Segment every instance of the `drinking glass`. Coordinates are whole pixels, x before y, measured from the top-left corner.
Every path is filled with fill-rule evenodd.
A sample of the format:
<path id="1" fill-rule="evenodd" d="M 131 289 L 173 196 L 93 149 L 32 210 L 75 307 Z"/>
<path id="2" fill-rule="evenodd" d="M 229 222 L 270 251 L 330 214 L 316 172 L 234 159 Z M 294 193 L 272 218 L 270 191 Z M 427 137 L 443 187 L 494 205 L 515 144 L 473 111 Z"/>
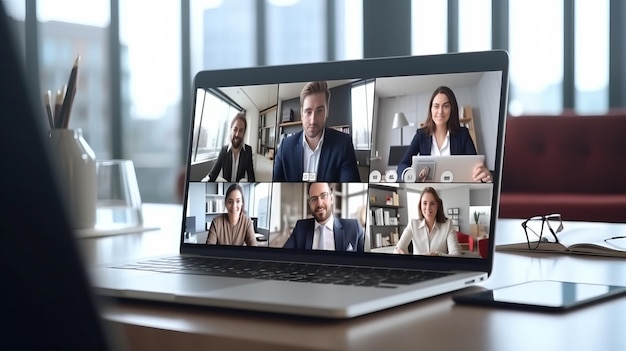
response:
<path id="1" fill-rule="evenodd" d="M 112 229 L 142 226 L 143 222 L 141 198 L 137 181 L 134 165 L 132 160 L 96 160 L 97 186 L 96 223 L 96 228 L 101 229 Z"/>

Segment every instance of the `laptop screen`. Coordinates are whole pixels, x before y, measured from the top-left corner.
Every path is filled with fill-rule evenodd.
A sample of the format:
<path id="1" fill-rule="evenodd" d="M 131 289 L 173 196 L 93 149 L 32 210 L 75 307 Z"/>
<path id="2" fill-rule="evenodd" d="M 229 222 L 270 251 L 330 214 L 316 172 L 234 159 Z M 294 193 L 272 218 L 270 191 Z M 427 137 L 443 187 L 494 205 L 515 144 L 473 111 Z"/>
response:
<path id="1" fill-rule="evenodd" d="M 388 166 L 393 167 L 397 167 L 398 165 L 401 161 L 404 155 L 407 151 L 409 147 L 408 145 L 392 145 L 394 146 L 390 146 L 389 152 L 388 163 L 387 161 Z"/>
<path id="2" fill-rule="evenodd" d="M 305 257 L 385 257 L 417 260 L 429 256 L 478 260 L 484 257 L 478 249 L 478 242 L 493 236 L 497 209 L 508 76 L 508 57 L 503 51 L 339 62 L 331 63 L 199 72 L 196 77 L 185 206 L 186 216 L 196 218 L 196 230 L 183 238 L 182 248 L 201 248 L 210 252 L 256 252 Z M 403 169 L 411 169 L 412 155 L 454 155 L 484 154 L 484 163 L 471 166 L 482 176 L 467 182 L 417 182 L 398 173 Z M 391 129 L 394 113 L 403 112 L 409 125 Z M 368 163 L 356 157 L 357 152 L 371 155 Z M 387 164 L 398 164 L 398 170 L 388 170 Z"/>

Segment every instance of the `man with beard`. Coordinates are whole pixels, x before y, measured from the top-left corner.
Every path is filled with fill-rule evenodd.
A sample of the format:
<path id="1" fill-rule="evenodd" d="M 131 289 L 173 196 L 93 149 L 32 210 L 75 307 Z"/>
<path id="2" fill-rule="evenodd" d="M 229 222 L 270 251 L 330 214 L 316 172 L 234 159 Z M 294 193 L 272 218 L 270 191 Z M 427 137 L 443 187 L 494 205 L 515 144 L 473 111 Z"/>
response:
<path id="1" fill-rule="evenodd" d="M 300 95 L 300 111 L 303 130 L 283 140 L 279 148 L 274 161 L 273 181 L 305 181 L 360 182 L 360 177 L 351 135 L 324 126 L 329 113 L 330 92 L 326 81 L 308 82 L 303 88 Z"/>
<path id="2" fill-rule="evenodd" d="M 341 219 L 335 218 L 333 214 L 334 202 L 334 196 L 328 183 L 308 183 L 308 197 L 307 201 L 314 218 L 305 219 L 297 221 L 291 235 L 283 247 L 285 248 L 308 249 L 338 251 L 346 251 L 363 252 L 364 248 L 364 234 L 362 228 L 356 219 Z"/>
<path id="3" fill-rule="evenodd" d="M 246 114 L 238 113 L 231 122 L 230 131 L 230 144 L 223 147 L 220 152 L 217 160 L 209 173 L 202 181 L 215 182 L 221 170 L 223 181 L 228 182 L 237 182 L 242 181 L 255 182 L 255 177 L 253 165 L 253 155 L 251 146 L 242 142 L 247 128 Z"/>

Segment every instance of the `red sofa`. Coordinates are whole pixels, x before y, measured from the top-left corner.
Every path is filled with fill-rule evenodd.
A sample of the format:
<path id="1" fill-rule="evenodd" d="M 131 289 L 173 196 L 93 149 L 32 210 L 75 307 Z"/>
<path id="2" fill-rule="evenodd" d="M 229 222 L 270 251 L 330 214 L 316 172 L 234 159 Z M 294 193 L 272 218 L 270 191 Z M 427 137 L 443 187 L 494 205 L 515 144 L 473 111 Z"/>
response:
<path id="1" fill-rule="evenodd" d="M 626 113 L 595 116 L 531 116 L 509 117 L 507 121 L 505 141 L 501 200 L 499 214 L 500 218 L 527 218 L 531 216 L 555 213 L 561 213 L 564 220 L 616 222 L 626 222 Z"/>

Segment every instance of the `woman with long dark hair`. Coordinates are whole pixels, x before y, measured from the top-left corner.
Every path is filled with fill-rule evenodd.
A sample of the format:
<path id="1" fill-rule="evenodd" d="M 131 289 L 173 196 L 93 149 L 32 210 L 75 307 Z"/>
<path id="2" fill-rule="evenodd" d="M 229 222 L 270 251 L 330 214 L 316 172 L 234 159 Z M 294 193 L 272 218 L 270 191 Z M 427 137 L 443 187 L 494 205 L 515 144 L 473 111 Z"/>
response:
<path id="1" fill-rule="evenodd" d="M 433 93 L 430 100 L 428 115 L 423 127 L 418 129 L 407 151 L 398 165 L 397 171 L 399 179 L 402 179 L 403 171 L 411 165 L 413 155 L 424 155 L 442 156 L 451 155 L 476 155 L 477 152 L 468 129 L 460 125 L 459 108 L 455 95 L 449 87 L 440 86 Z M 482 163 L 476 165 L 472 172 L 473 181 L 489 182 L 493 180 L 490 172 Z M 425 175 L 418 174 L 417 179 L 424 179 Z"/>

